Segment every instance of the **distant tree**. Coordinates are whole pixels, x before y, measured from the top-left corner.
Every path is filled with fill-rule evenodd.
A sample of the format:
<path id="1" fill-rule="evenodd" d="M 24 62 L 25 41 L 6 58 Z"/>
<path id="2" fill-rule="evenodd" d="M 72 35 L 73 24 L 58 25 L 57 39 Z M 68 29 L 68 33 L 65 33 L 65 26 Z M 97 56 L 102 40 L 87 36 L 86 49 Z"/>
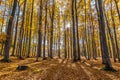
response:
<path id="1" fill-rule="evenodd" d="M 38 11 L 40 11 L 39 14 L 39 20 L 38 33 L 38 43 L 37 50 L 36 61 L 38 61 L 38 58 L 41 57 L 41 50 L 42 38 L 41 28 L 42 24 L 42 16 L 43 4 L 42 6 L 43 1 L 41 0 L 40 1 L 40 5 L 39 3 L 40 7 L 39 5 L 40 10 Z"/>
<path id="2" fill-rule="evenodd" d="M 73 42 L 73 56 L 74 60 L 72 61 L 76 62 L 77 61 L 76 57 L 77 59 L 76 50 L 76 43 L 75 30 L 75 12 L 74 8 L 75 4 L 75 0 L 72 0 L 72 27 L 73 39 L 72 38 Z"/>

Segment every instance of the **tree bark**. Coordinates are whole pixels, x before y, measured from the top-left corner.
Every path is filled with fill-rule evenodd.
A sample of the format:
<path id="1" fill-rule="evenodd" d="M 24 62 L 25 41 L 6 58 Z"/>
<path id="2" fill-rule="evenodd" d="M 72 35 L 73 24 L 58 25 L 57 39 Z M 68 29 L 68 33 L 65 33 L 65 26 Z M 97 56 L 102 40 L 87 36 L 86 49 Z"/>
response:
<path id="1" fill-rule="evenodd" d="M 52 11 L 51 24 L 50 37 L 50 58 L 53 58 L 53 49 L 52 51 L 53 45 L 53 32 L 54 20 L 54 14 L 55 2 L 56 1 L 52 0 L 53 6 L 52 7 Z"/>
<path id="2" fill-rule="evenodd" d="M 45 12 L 45 21 L 44 34 L 44 38 L 43 51 L 43 60 L 47 58 L 45 58 L 46 51 L 44 50 L 46 50 L 45 45 L 46 47 L 46 32 L 47 20 L 47 2 L 46 0 Z"/>
<path id="3" fill-rule="evenodd" d="M 19 19 L 20 9 L 19 2 L 18 4 L 18 8 L 17 19 L 15 29 L 15 34 L 13 47 L 12 54 L 11 56 L 14 56 L 14 54 L 16 46 L 17 37 L 18 29 L 18 23 Z"/>
<path id="4" fill-rule="evenodd" d="M 42 37 L 41 31 L 42 23 L 42 12 L 43 8 L 42 4 L 42 0 L 40 0 L 40 12 L 39 17 L 40 15 L 39 20 L 38 33 L 38 45 L 37 50 L 36 61 L 38 61 L 38 58 L 41 57 L 41 49 Z"/>
<path id="5" fill-rule="evenodd" d="M 73 54 L 74 60 L 72 61 L 76 62 L 77 61 L 76 57 L 77 59 L 76 50 L 76 43 L 75 30 L 75 18 L 74 14 L 75 16 L 74 8 L 75 0 L 72 0 L 72 27 L 73 39 L 72 37 L 73 43 Z"/>
<path id="6" fill-rule="evenodd" d="M 81 57 L 80 52 L 80 46 L 79 41 L 79 37 L 78 26 L 79 28 L 78 23 L 78 18 L 77 5 L 77 0 L 75 0 L 75 7 L 76 19 L 76 27 L 77 39 L 77 44 L 78 56 L 78 60 L 81 60 L 80 55 Z"/>
<path id="7" fill-rule="evenodd" d="M 29 58 L 31 51 L 31 35 L 32 31 L 31 28 L 32 30 L 32 25 L 33 21 L 32 23 L 33 19 L 33 14 L 34 4 L 34 0 L 32 0 L 32 9 L 31 16 L 30 27 L 29 40 L 28 52 L 27 57 Z"/>
<path id="8" fill-rule="evenodd" d="M 13 4 L 13 8 L 9 19 L 7 30 L 7 35 L 5 43 L 4 52 L 4 56 L 3 61 L 8 62 L 9 62 L 9 54 L 11 43 L 11 37 L 12 39 L 11 35 L 12 37 L 12 31 L 11 33 L 12 29 L 12 25 L 14 18 L 16 10 L 17 4 L 17 0 L 14 0 Z"/>
<path id="9" fill-rule="evenodd" d="M 101 37 L 102 41 L 101 39 L 102 43 L 103 47 L 102 45 L 103 48 L 103 54 L 102 54 L 105 59 L 105 68 L 108 69 L 113 69 L 112 66 L 109 56 L 107 44 L 105 32 L 105 24 L 104 17 L 102 4 L 102 0 L 98 0 L 98 4 L 100 16 L 100 27 L 99 25 L 101 33 L 102 34 L 100 34 L 102 38 Z"/>

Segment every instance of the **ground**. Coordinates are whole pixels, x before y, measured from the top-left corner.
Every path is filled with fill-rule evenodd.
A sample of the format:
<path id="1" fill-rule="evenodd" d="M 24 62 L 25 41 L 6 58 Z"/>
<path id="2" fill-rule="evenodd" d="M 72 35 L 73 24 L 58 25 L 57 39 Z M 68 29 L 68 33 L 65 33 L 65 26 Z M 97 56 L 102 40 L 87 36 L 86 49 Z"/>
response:
<path id="1" fill-rule="evenodd" d="M 0 62 L 0 80 L 120 80 L 120 63 L 115 63 L 112 61 L 113 66 L 117 71 L 118 72 L 114 72 L 104 71 L 100 69 L 105 66 L 101 64 L 101 58 L 99 58 L 96 60 L 92 60 L 88 61 L 84 59 L 80 62 L 73 63 L 72 60 L 66 59 L 56 59 L 58 58 L 44 60 L 40 59 L 39 60 L 37 63 L 35 60 L 35 58 L 27 58 L 23 60 L 19 60 L 19 59 L 15 57 L 11 57 L 12 62 L 8 63 L 4 63 Z M 25 65 L 29 66 L 28 70 L 21 71 L 17 71 L 16 69 L 18 65 Z M 0 57 L 1 60 L 3 58 L 1 57 Z"/>

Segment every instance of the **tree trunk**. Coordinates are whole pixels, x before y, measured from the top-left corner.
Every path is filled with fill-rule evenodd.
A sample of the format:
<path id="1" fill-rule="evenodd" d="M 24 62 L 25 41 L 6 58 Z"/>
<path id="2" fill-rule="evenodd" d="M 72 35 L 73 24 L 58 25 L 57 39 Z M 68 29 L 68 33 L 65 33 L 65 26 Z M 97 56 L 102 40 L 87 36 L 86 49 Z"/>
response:
<path id="1" fill-rule="evenodd" d="M 77 5 L 77 0 L 75 0 L 75 7 L 76 19 L 76 26 L 77 38 L 77 44 L 78 56 L 78 60 L 81 60 L 80 55 L 81 57 L 80 52 L 80 46 L 79 41 L 79 37 L 78 26 L 79 28 L 78 23 L 78 18 Z"/>
<path id="2" fill-rule="evenodd" d="M 114 62 L 116 62 L 116 54 L 115 45 L 112 33 L 111 32 L 110 26 L 108 20 L 108 19 L 105 13 L 105 9 L 103 8 L 104 9 L 104 13 L 107 26 L 110 38 L 112 45 L 112 49 L 114 57 Z"/>
<path id="3" fill-rule="evenodd" d="M 103 50 L 102 38 L 101 34 L 102 34 L 100 30 L 100 27 L 99 28 L 99 32 L 100 42 L 100 46 L 102 57 L 102 64 L 103 64 L 107 63 L 105 62 L 105 58 L 103 56 L 104 53 Z M 97 2 L 99 2 L 95 0 L 95 5 L 97 12 L 98 19 L 99 25 L 100 26 L 101 26 L 100 20 L 99 16 L 100 18 L 98 5 Z M 100 53 L 99 52 L 99 54 L 100 54 Z"/>
<path id="4" fill-rule="evenodd" d="M 8 62 L 9 62 L 9 54 L 11 43 L 11 37 L 12 39 L 11 35 L 12 37 L 12 31 L 11 33 L 12 29 L 12 25 L 14 18 L 16 10 L 17 4 L 17 0 L 14 0 L 13 4 L 13 8 L 9 19 L 7 30 L 7 35 L 5 43 L 4 52 L 4 56 L 3 61 Z"/>
<path id="5" fill-rule="evenodd" d="M 31 37 L 32 29 L 31 31 L 32 27 L 32 22 L 33 24 L 32 20 L 33 22 L 33 14 L 34 4 L 34 0 L 32 0 L 32 9 L 31 16 L 30 27 L 29 40 L 28 53 L 27 55 L 28 59 L 31 51 Z"/>
<path id="6" fill-rule="evenodd" d="M 73 54 L 74 60 L 72 61 L 76 62 L 77 61 L 76 58 L 77 58 L 76 51 L 76 43 L 75 30 L 75 18 L 74 13 L 75 15 L 74 8 L 75 0 L 72 0 L 72 26 L 73 38 L 72 37 L 73 43 Z"/>
<path id="7" fill-rule="evenodd" d="M 118 58 L 118 59 L 120 63 L 120 55 L 119 57 L 120 52 L 119 51 L 117 38 L 116 27 L 114 18 L 113 14 L 114 16 L 112 6 L 112 0 L 111 2 L 111 15 L 112 23 L 114 34 L 115 39 L 116 49 L 118 56 L 117 54 Z"/>
<path id="8" fill-rule="evenodd" d="M 43 51 L 43 59 L 44 61 L 46 52 L 45 49 L 46 51 L 45 45 L 46 47 L 46 32 L 47 20 L 47 2 L 46 0 L 45 12 L 45 21 L 44 34 L 44 38 Z"/>
<path id="9" fill-rule="evenodd" d="M 101 39 L 103 46 L 102 45 L 103 48 L 103 54 L 102 54 L 105 59 L 105 68 L 108 69 L 113 69 L 112 66 L 109 56 L 107 44 L 105 33 L 105 24 L 104 17 L 102 4 L 102 0 L 98 0 L 98 4 L 100 16 L 100 27 L 99 25 L 101 33 L 102 34 L 100 34 L 102 38 L 101 37 L 102 41 Z"/>
<path id="10" fill-rule="evenodd" d="M 25 20 L 24 22 L 25 16 L 26 6 L 27 0 L 25 0 L 24 3 L 23 11 L 22 22 L 20 29 L 20 33 L 18 34 L 20 35 L 19 40 L 19 58 L 22 59 L 22 45 L 23 41 L 24 29 L 24 24 Z"/>
<path id="11" fill-rule="evenodd" d="M 12 54 L 11 56 L 14 56 L 14 54 L 16 46 L 17 37 L 18 29 L 18 24 L 20 11 L 20 7 L 18 3 L 18 8 L 17 19 L 15 29 L 15 34 L 13 47 Z"/>
<path id="12" fill-rule="evenodd" d="M 66 42 L 66 26 L 65 28 L 66 24 L 65 19 L 67 17 L 64 17 L 64 56 L 66 60 L 67 56 L 67 52 L 66 48 L 67 50 L 66 45 L 67 45 Z"/>
<path id="13" fill-rule="evenodd" d="M 50 38 L 50 58 L 53 58 L 53 50 L 52 52 L 53 44 L 53 32 L 54 20 L 54 14 L 55 2 L 56 1 L 52 0 L 53 4 L 52 8 L 52 12 L 51 23 Z"/>
<path id="14" fill-rule="evenodd" d="M 40 15 L 39 20 L 38 33 L 38 45 L 37 50 L 36 61 L 38 61 L 38 58 L 41 57 L 41 49 L 42 37 L 41 31 L 42 21 L 42 10 L 43 10 L 42 6 L 43 8 L 42 4 L 42 0 L 40 2 L 40 12 L 39 17 Z"/>

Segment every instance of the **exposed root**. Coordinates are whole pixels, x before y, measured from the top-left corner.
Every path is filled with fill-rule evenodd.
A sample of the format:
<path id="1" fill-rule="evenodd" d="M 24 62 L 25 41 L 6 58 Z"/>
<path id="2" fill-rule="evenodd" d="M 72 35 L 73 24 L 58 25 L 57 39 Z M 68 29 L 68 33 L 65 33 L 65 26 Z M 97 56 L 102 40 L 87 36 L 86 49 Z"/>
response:
<path id="1" fill-rule="evenodd" d="M 9 59 L 3 59 L 1 60 L 0 61 L 1 62 L 7 62 L 8 63 L 13 62 Z"/>
<path id="2" fill-rule="evenodd" d="M 117 70 L 115 70 L 115 69 L 111 67 L 109 68 L 103 67 L 101 70 L 113 72 L 117 72 Z"/>

